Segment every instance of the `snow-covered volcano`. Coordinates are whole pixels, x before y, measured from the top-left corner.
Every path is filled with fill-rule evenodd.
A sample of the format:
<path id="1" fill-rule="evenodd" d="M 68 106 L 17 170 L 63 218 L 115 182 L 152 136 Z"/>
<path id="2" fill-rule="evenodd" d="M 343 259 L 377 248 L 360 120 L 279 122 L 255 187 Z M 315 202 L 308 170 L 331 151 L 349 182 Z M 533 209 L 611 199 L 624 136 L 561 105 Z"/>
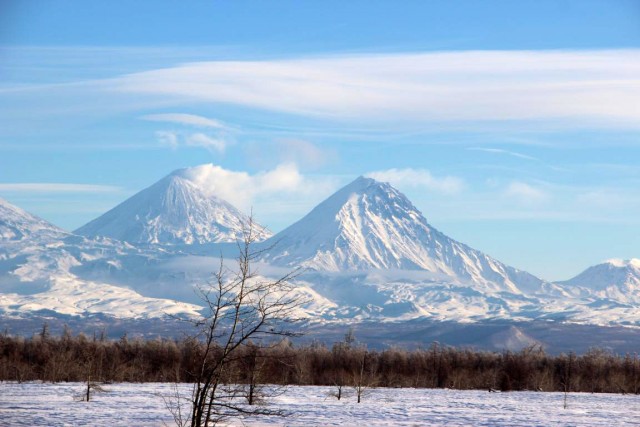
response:
<path id="1" fill-rule="evenodd" d="M 135 244 L 185 244 L 219 242 L 233 242 L 242 238 L 242 226 L 247 220 L 246 216 L 229 203 L 215 196 L 212 188 L 204 188 L 197 178 L 210 164 L 197 167 L 177 170 L 151 186 L 141 191 L 98 218 L 77 229 L 75 233 L 90 237 L 105 236 Z M 261 238 L 269 237 L 269 233 L 264 229 Z"/>
<path id="2" fill-rule="evenodd" d="M 590 267 L 575 277 L 560 284 L 587 292 L 601 298 L 607 298 L 622 302 L 640 302 L 640 259 L 621 260 L 617 259 L 613 259 L 600 264 Z"/>
<path id="3" fill-rule="evenodd" d="M 94 239 L 73 235 L 5 201 L 0 199 L 0 317 L 7 322 L 10 318 L 37 316 L 42 310 L 50 314 L 79 316 L 99 314 L 121 318 L 162 318 L 168 313 L 179 315 L 193 315 L 201 308 L 195 305 L 164 298 L 144 296 L 131 288 L 141 285 L 135 275 L 136 270 L 146 270 L 167 252 L 153 248 L 143 250 L 119 241 L 106 238 Z M 118 281 L 102 272 L 112 271 L 124 280 Z"/>
<path id="4" fill-rule="evenodd" d="M 426 321 L 469 322 L 498 321 L 515 322 L 540 321 L 554 329 L 561 321 L 595 325 L 640 325 L 640 260 L 612 261 L 590 269 L 568 282 L 551 285 L 525 272 L 519 271 L 452 239 L 432 227 L 412 203 L 391 185 L 360 177 L 317 206 L 306 217 L 256 247 L 265 257 L 259 265 L 261 277 L 270 281 L 299 264 L 313 269 L 295 278 L 296 289 L 309 301 L 299 313 L 313 324 L 339 327 L 356 322 L 395 325 Z M 103 315 L 115 319 L 161 319 L 167 314 L 191 317 L 201 308 L 192 288 L 206 283 L 219 263 L 218 253 L 232 259 L 236 245 L 215 242 L 239 237 L 242 215 L 234 208 L 212 195 L 204 185 L 208 166 L 178 170 L 80 230 L 90 238 L 67 233 L 48 223 L 0 200 L 0 317 L 17 319 L 40 315 L 79 316 Z M 527 344 L 529 339 L 513 328 L 508 334 L 491 335 L 500 343 Z M 213 242 L 207 245 L 183 246 L 174 243 Z M 131 245 L 120 240 L 155 244 Z M 116 239 L 92 236 L 105 234 Z"/>
<path id="5" fill-rule="evenodd" d="M 334 194 L 315 208 L 301 220 L 271 238 L 266 244 L 273 244 L 273 248 L 266 257 L 267 261 L 277 265 L 294 266 L 300 265 L 320 271 L 333 271 L 383 269 L 424 270 L 443 276 L 454 278 L 461 282 L 482 285 L 488 290 L 518 293 L 537 291 L 545 283 L 534 276 L 503 264 L 484 254 L 450 238 L 429 225 L 419 210 L 400 192 L 388 184 L 376 181 L 370 178 L 360 177 Z"/>
<path id="6" fill-rule="evenodd" d="M 67 234 L 66 232 L 52 224 L 25 211 L 18 207 L 11 204 L 5 200 L 0 199 L 0 242 L 5 241 L 17 241 L 36 236 L 60 237 Z"/>

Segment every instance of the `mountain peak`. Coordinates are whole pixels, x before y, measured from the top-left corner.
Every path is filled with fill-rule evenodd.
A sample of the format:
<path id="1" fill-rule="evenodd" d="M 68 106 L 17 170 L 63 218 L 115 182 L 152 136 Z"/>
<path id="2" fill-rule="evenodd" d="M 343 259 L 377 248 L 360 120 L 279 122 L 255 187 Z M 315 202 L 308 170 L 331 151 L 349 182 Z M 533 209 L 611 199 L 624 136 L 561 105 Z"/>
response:
<path id="1" fill-rule="evenodd" d="M 561 283 L 561 284 L 584 289 L 598 297 L 613 298 L 622 301 L 628 300 L 639 301 L 638 292 L 640 289 L 640 259 L 633 258 L 628 260 L 616 259 L 611 259 L 597 265 L 588 268 L 570 280 Z"/>
<path id="2" fill-rule="evenodd" d="M 342 220 L 346 220 L 349 215 L 353 214 L 356 210 L 365 215 L 369 213 L 383 216 L 387 219 L 392 218 L 408 218 L 412 220 L 423 219 L 422 214 L 410 201 L 406 196 L 386 182 L 381 182 L 371 178 L 360 176 L 339 190 L 312 210 L 305 218 L 313 218 L 322 217 L 326 219 L 333 219 L 342 212 Z"/>
<path id="3" fill-rule="evenodd" d="M 31 214 L 1 198 L 0 199 L 0 241 L 19 240 L 36 235 L 40 235 L 45 234 L 55 236 L 59 236 L 67 233 L 63 230 L 48 222 L 36 216 Z"/>
<path id="4" fill-rule="evenodd" d="M 480 283 L 494 289 L 515 292 L 536 290 L 542 283 L 540 279 L 502 264 L 483 254 L 446 236 L 428 224 L 426 219 L 407 197 L 389 184 L 380 182 L 371 178 L 359 177 L 322 202 L 302 219 L 273 237 L 274 249 L 265 256 L 266 260 L 279 265 L 294 266 L 300 265 L 317 270 L 330 271 L 383 269 L 422 270 L 451 277 L 456 281 Z"/>
<path id="5" fill-rule="evenodd" d="M 624 268 L 633 267 L 639 269 L 640 269 L 640 259 L 636 258 L 633 258 L 629 259 L 611 259 L 607 260 L 604 264 L 608 264 L 612 266 L 613 267 L 620 268 Z"/>
<path id="6" fill-rule="evenodd" d="M 103 215 L 75 231 L 89 237 L 101 235 L 132 243 L 150 244 L 184 244 L 237 241 L 242 238 L 242 229 L 248 218 L 232 205 L 213 194 L 215 189 L 206 187 L 206 175 L 216 166 L 209 164 L 195 167 L 176 170 L 151 186 L 141 191 Z M 268 232 L 264 231 L 262 238 L 270 237 Z"/>
<path id="7" fill-rule="evenodd" d="M 362 175 L 358 177 L 344 188 L 348 188 L 354 191 L 362 191 L 369 187 L 373 185 L 380 185 L 384 184 L 372 178 L 366 177 Z"/>
<path id="8" fill-rule="evenodd" d="M 219 167 L 211 163 L 208 163 L 195 166 L 177 169 L 170 173 L 169 176 L 175 176 L 184 178 L 195 183 L 200 183 L 207 176 L 213 171 Z"/>
<path id="9" fill-rule="evenodd" d="M 376 180 L 376 179 L 361 175 L 353 181 L 344 187 L 342 190 L 355 192 L 357 193 L 361 193 L 369 191 L 376 190 L 390 191 L 397 192 L 397 190 L 391 186 L 388 182 L 384 182 Z"/>

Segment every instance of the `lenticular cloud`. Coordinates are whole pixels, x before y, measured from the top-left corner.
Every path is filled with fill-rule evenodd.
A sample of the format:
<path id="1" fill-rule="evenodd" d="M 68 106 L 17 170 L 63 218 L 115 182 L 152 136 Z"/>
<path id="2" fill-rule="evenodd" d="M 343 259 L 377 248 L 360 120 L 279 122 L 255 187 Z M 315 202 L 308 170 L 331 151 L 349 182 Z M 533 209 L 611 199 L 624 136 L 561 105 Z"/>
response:
<path id="1" fill-rule="evenodd" d="M 545 121 L 572 126 L 637 126 L 640 113 L 635 107 L 640 96 L 640 56 L 629 50 L 604 50 L 600 51 L 474 51 L 348 56 L 334 56 L 322 58 L 255 61 L 223 61 L 191 63 L 175 67 L 132 74 L 111 81 L 114 89 L 130 93 L 158 95 L 173 99 L 235 104 L 264 110 L 284 112 L 305 116 L 320 116 L 343 120 L 373 120 L 387 122 L 473 122 L 526 120 Z"/>

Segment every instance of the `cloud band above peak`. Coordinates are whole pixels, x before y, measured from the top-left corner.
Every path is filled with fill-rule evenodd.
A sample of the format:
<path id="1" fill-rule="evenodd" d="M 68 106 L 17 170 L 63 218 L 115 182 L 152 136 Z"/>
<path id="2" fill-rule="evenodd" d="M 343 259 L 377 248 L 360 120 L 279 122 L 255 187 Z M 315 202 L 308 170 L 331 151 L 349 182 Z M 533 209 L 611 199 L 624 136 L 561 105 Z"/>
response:
<path id="1" fill-rule="evenodd" d="M 180 66 L 132 74 L 111 81 L 118 90 L 130 93 L 158 95 L 201 102 L 228 103 L 261 109 L 302 115 L 365 121 L 370 120 L 400 122 L 551 121 L 577 127 L 610 126 L 637 127 L 640 122 L 640 109 L 636 108 L 640 99 L 640 50 L 592 50 L 588 51 L 471 51 L 340 56 L 329 56 L 322 58 L 256 61 L 224 61 L 191 63 Z M 181 121 L 204 126 L 217 127 L 217 121 L 184 114 L 146 115 L 147 120 Z"/>

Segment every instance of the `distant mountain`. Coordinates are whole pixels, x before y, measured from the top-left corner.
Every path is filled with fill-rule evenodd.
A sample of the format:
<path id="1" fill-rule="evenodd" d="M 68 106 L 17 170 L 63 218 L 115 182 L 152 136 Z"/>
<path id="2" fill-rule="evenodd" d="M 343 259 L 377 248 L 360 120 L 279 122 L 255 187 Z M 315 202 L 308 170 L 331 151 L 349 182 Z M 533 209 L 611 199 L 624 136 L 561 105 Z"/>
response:
<path id="1" fill-rule="evenodd" d="M 59 237 L 68 234 L 68 233 L 52 224 L 17 207 L 0 198 L 0 242 L 7 241 L 18 241 L 35 236 Z"/>
<path id="2" fill-rule="evenodd" d="M 590 267 L 575 277 L 560 284 L 566 287 L 574 288 L 601 298 L 613 299 L 620 302 L 628 302 L 632 301 L 640 303 L 640 259 L 621 260 L 613 259 L 600 264 Z"/>
<path id="3" fill-rule="evenodd" d="M 184 244 L 222 242 L 234 242 L 242 238 L 242 224 L 247 222 L 247 217 L 229 203 L 211 194 L 211 189 L 201 187 L 194 177 L 206 172 L 212 165 L 204 165 L 175 171 L 151 186 L 141 191 L 98 218 L 77 229 L 75 233 L 90 237 L 105 236 L 135 244 Z M 265 239 L 271 235 L 265 229 L 260 237 Z"/>
<path id="4" fill-rule="evenodd" d="M 484 254 L 448 237 L 428 224 L 421 212 L 401 193 L 387 183 L 382 183 L 369 178 L 360 177 L 321 203 L 302 219 L 268 240 L 264 245 L 274 245 L 265 258 L 266 262 L 290 267 L 300 265 L 314 270 L 335 272 L 353 270 L 386 269 L 421 270 L 456 279 L 460 282 L 481 285 L 485 290 L 514 292 L 537 292 L 545 282 L 532 275 L 508 266 Z"/>
<path id="5" fill-rule="evenodd" d="M 483 346 L 494 349 L 516 349 L 536 343 L 586 342 L 598 333 L 597 345 L 618 326 L 640 326 L 640 260 L 614 260 L 590 268 L 568 282 L 551 284 L 502 263 L 447 236 L 431 226 L 419 210 L 405 196 L 390 185 L 361 177 L 332 195 L 295 224 L 252 248 L 263 254 L 255 268 L 261 273 L 255 280 L 274 280 L 297 265 L 309 268 L 292 281 L 306 302 L 295 315 L 305 320 L 314 330 L 343 332 L 353 324 L 390 344 L 405 339 L 420 345 L 433 341 Z M 55 318 L 61 322 L 105 322 L 118 328 L 122 321 L 141 322 L 141 328 L 164 328 L 167 313 L 179 317 L 196 316 L 201 308 L 193 287 L 206 286 L 222 257 L 230 261 L 237 253 L 237 246 L 226 242 L 241 238 L 242 221 L 246 219 L 239 211 L 204 187 L 211 165 L 176 171 L 77 231 L 85 236 L 68 233 L 0 199 L 0 317 L 13 325 L 28 325 Z M 627 348 L 637 341 L 624 329 L 607 341 L 614 348 Z"/>
<path id="6" fill-rule="evenodd" d="M 6 323 L 11 319 L 44 316 L 89 316 L 102 315 L 118 318 L 162 318 L 169 314 L 188 316 L 196 314 L 200 307 L 195 305 L 168 299 L 161 295 L 143 295 L 131 288 L 143 286 L 141 272 L 148 271 L 160 257 L 167 256 L 167 251 L 154 248 L 143 250 L 119 241 L 106 238 L 87 238 L 69 233 L 5 201 L 0 199 L 0 316 Z M 185 293 L 192 294 L 189 284 L 173 283 L 171 289 L 179 289 L 181 284 L 187 288 Z M 158 277 L 153 277 L 154 290 L 159 287 Z"/>

